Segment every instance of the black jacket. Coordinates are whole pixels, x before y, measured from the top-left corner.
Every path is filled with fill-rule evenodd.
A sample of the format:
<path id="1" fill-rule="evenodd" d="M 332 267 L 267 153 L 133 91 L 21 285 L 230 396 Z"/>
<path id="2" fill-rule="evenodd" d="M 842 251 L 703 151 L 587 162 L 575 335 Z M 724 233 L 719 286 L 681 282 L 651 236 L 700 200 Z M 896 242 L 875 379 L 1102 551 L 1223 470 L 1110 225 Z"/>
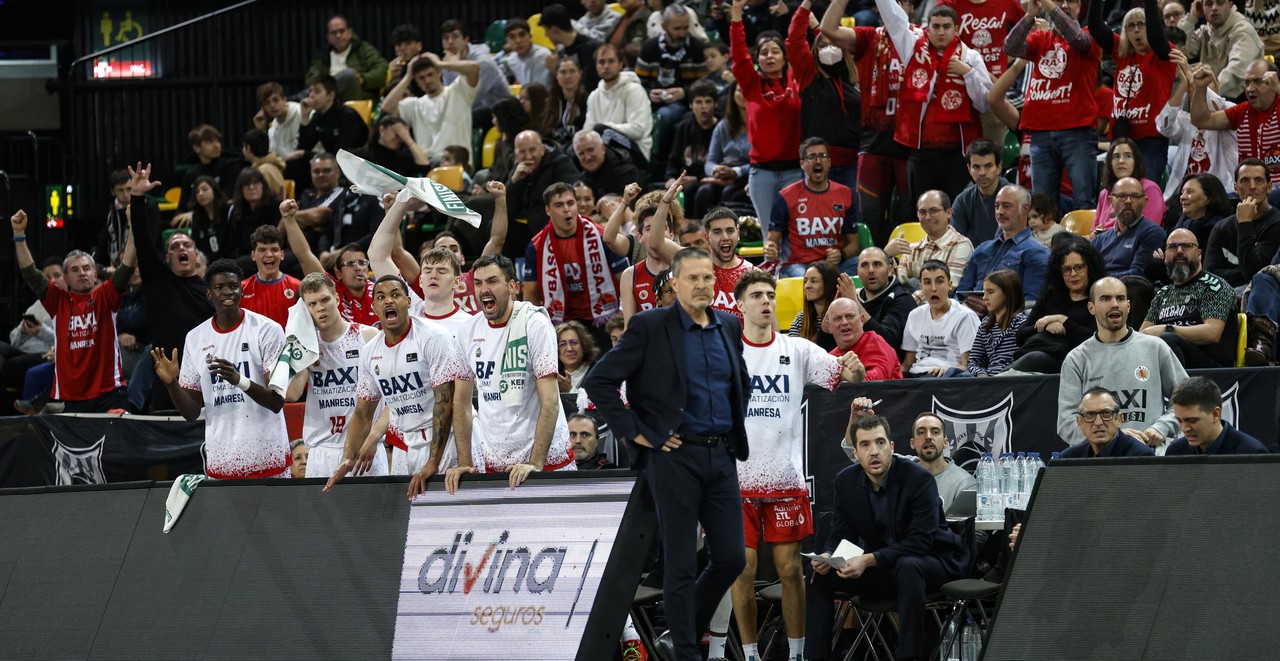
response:
<path id="1" fill-rule="evenodd" d="M 206 294 L 208 284 L 198 275 L 179 277 L 164 263 L 165 249 L 159 244 L 161 232 L 168 227 L 161 224 L 158 210 L 143 197 L 134 194 L 130 203 L 134 210 L 146 209 L 141 218 L 135 215 L 137 264 L 144 274 L 143 292 L 148 309 L 157 313 L 149 315 L 150 340 L 156 348 L 164 348 L 167 354 L 176 349 L 180 354 L 184 346 L 186 333 L 214 315 L 214 309 Z"/>
<path id="2" fill-rule="evenodd" d="M 1181 436 L 1170 443 L 1166 451 L 1166 456 L 1213 454 L 1218 455 L 1253 454 L 1267 454 L 1271 451 L 1260 441 L 1240 431 L 1224 421 L 1224 431 L 1221 445 L 1216 447 L 1212 443 L 1207 452 L 1201 452 L 1190 445 L 1185 436 Z"/>
<path id="3" fill-rule="evenodd" d="M 876 521 L 868 478 L 860 465 L 846 467 L 836 475 L 832 505 L 834 516 L 832 527 L 821 548 L 825 552 L 834 551 L 842 539 L 847 539 L 875 555 L 877 565 L 891 570 L 900 558 L 908 556 L 932 556 L 938 559 L 954 579 L 962 578 L 968 569 L 970 553 L 962 538 L 948 527 L 934 477 L 925 469 L 907 458 L 891 454 L 891 465 L 882 487 L 886 492 L 886 527 Z"/>
<path id="4" fill-rule="evenodd" d="M 318 142 L 326 153 L 336 154 L 340 149 L 354 150 L 366 144 L 369 134 L 369 128 L 357 112 L 336 100 L 327 113 L 321 115 L 317 110 L 308 125 L 300 127 L 298 149 L 309 153 Z"/>
<path id="5" fill-rule="evenodd" d="M 543 194 L 548 187 L 555 183 L 573 184 L 579 179 L 580 174 L 572 159 L 561 150 L 553 145 L 546 145 L 541 164 L 537 170 L 520 181 L 507 181 L 509 219 L 514 222 L 527 224 L 530 236 L 534 236 L 544 228 L 549 221 L 543 200 Z M 523 256 L 524 246 L 519 246 L 520 255 Z"/>
<path id="6" fill-rule="evenodd" d="M 893 281 L 875 298 L 870 301 L 863 300 L 865 289 L 859 291 L 859 301 L 871 317 L 864 325 L 864 329 L 876 332 L 897 352 L 900 362 L 905 357 L 901 347 L 907 318 L 911 311 L 917 306 L 909 289 L 897 281 L 895 276 Z"/>
<path id="7" fill-rule="evenodd" d="M 593 190 L 594 197 L 598 200 L 606 195 L 613 194 L 621 195 L 629 183 L 637 183 L 641 185 L 642 189 L 647 188 L 648 182 L 647 177 L 643 171 L 628 159 L 620 155 L 618 150 L 611 148 L 606 148 L 604 162 L 596 172 L 583 171 L 580 180 Z"/>
<path id="8" fill-rule="evenodd" d="M 652 443 L 659 444 L 672 436 L 682 424 L 687 399 L 684 330 L 676 305 L 641 312 L 632 318 L 620 343 L 604 354 L 587 375 L 583 387 L 616 434 L 626 440 L 634 460 L 632 468 L 640 468 L 647 449 L 633 444 L 634 437 L 641 434 Z M 749 449 L 745 425 L 745 412 L 750 393 L 749 378 L 742 354 L 741 326 L 736 316 L 712 309 L 731 355 L 731 389 L 733 428 L 729 435 L 731 453 L 740 461 L 748 459 Z M 625 381 L 630 408 L 624 405 L 618 391 Z"/>

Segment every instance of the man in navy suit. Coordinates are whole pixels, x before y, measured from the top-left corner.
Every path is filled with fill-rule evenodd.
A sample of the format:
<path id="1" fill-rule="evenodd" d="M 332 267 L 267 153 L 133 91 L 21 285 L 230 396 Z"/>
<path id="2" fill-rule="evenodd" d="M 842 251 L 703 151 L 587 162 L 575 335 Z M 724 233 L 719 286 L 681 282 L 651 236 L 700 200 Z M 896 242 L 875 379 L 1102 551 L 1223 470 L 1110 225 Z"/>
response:
<path id="1" fill-rule="evenodd" d="M 894 455 L 887 419 L 872 414 L 857 420 L 850 430 L 857 465 L 845 468 L 835 477 L 833 502 L 834 522 L 822 549 L 828 558 L 843 539 L 858 545 L 865 552 L 847 559 L 844 567 L 833 572 L 830 564 L 817 560 L 810 561 L 815 574 L 807 592 L 807 617 L 805 658 L 815 661 L 830 658 L 835 592 L 882 597 L 897 595 L 900 628 L 896 659 L 922 659 L 930 656 L 920 640 L 924 627 L 926 594 L 947 582 L 965 577 L 969 564 L 969 551 L 962 538 L 947 526 L 934 476 L 913 461 Z"/>
<path id="2" fill-rule="evenodd" d="M 1261 441 L 1238 430 L 1222 419 L 1221 390 L 1215 382 L 1206 377 L 1193 377 L 1184 381 L 1175 388 L 1170 397 L 1174 414 L 1183 434 L 1169 445 L 1165 456 L 1194 455 L 1266 454 L 1270 452 Z"/>
<path id="3" fill-rule="evenodd" d="M 634 315 L 619 343 L 602 357 L 585 379 L 584 388 L 613 430 L 635 447 L 633 467 L 647 470 L 658 513 L 664 556 L 664 603 L 676 661 L 699 660 L 698 638 L 707 629 L 716 606 L 745 566 L 743 519 L 736 460 L 745 460 L 749 453 L 744 417 L 750 391 L 739 322 L 735 316 L 709 308 L 715 292 L 716 277 L 709 253 L 692 247 L 677 252 L 670 266 L 678 303 Z M 696 548 L 699 523 L 706 532 L 709 561 L 701 575 L 696 575 Z M 630 410 L 623 404 L 618 391 L 625 381 Z"/>

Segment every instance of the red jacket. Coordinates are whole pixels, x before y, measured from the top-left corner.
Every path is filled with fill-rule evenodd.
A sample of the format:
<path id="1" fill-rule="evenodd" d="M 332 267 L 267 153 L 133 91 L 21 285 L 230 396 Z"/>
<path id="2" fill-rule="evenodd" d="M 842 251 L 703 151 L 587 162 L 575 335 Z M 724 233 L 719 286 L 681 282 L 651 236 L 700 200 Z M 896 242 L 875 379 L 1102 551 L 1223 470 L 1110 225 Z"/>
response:
<path id="1" fill-rule="evenodd" d="M 757 70 L 748 50 L 744 25 L 739 21 L 730 24 L 732 71 L 746 100 L 748 137 L 751 144 L 750 158 L 751 164 L 776 163 L 797 163 L 800 140 L 800 88 L 789 67 L 781 80 L 765 80 Z M 793 18 L 787 39 L 806 39 L 807 24 Z"/>
<path id="2" fill-rule="evenodd" d="M 895 351 L 883 338 L 873 331 L 865 331 L 862 336 L 852 349 L 866 368 L 865 381 L 870 381 L 902 379 L 903 375 L 900 362 Z M 834 356 L 839 357 L 845 354 L 838 346 L 829 353 Z"/>

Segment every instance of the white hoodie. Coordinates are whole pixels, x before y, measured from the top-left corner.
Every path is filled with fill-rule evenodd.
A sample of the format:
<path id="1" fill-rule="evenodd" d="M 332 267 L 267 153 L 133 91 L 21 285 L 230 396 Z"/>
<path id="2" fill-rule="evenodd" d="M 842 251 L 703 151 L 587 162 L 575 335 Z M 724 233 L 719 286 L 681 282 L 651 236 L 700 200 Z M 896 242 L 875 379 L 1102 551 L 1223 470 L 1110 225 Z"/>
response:
<path id="1" fill-rule="evenodd" d="M 652 146 L 652 110 L 648 95 L 635 72 L 623 71 L 612 89 L 606 89 L 606 83 L 602 80 L 588 98 L 584 127 L 589 129 L 599 124 L 605 124 L 636 142 L 644 154 L 650 154 Z"/>

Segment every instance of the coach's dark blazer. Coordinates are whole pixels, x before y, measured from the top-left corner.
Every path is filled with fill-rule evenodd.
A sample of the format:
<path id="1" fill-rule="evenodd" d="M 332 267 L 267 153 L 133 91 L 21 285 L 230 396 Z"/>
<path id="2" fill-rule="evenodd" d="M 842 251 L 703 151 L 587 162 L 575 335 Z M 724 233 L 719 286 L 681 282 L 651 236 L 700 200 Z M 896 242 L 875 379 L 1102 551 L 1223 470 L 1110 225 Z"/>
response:
<path id="1" fill-rule="evenodd" d="M 588 374 L 583 385 L 591 401 L 603 415 L 615 434 L 626 439 L 634 457 L 633 468 L 642 467 L 643 449 L 632 442 L 640 434 L 655 445 L 660 445 L 676 432 L 682 423 L 687 399 L 684 330 L 676 304 L 643 312 L 632 317 L 619 344 L 605 353 Z M 714 314 L 731 360 L 731 389 L 733 428 L 729 435 L 729 450 L 739 461 L 748 458 L 749 449 L 744 419 L 746 406 L 750 396 L 749 378 L 743 357 L 741 324 L 734 315 L 709 308 L 709 314 Z M 620 400 L 619 387 L 626 382 L 629 410 Z"/>

